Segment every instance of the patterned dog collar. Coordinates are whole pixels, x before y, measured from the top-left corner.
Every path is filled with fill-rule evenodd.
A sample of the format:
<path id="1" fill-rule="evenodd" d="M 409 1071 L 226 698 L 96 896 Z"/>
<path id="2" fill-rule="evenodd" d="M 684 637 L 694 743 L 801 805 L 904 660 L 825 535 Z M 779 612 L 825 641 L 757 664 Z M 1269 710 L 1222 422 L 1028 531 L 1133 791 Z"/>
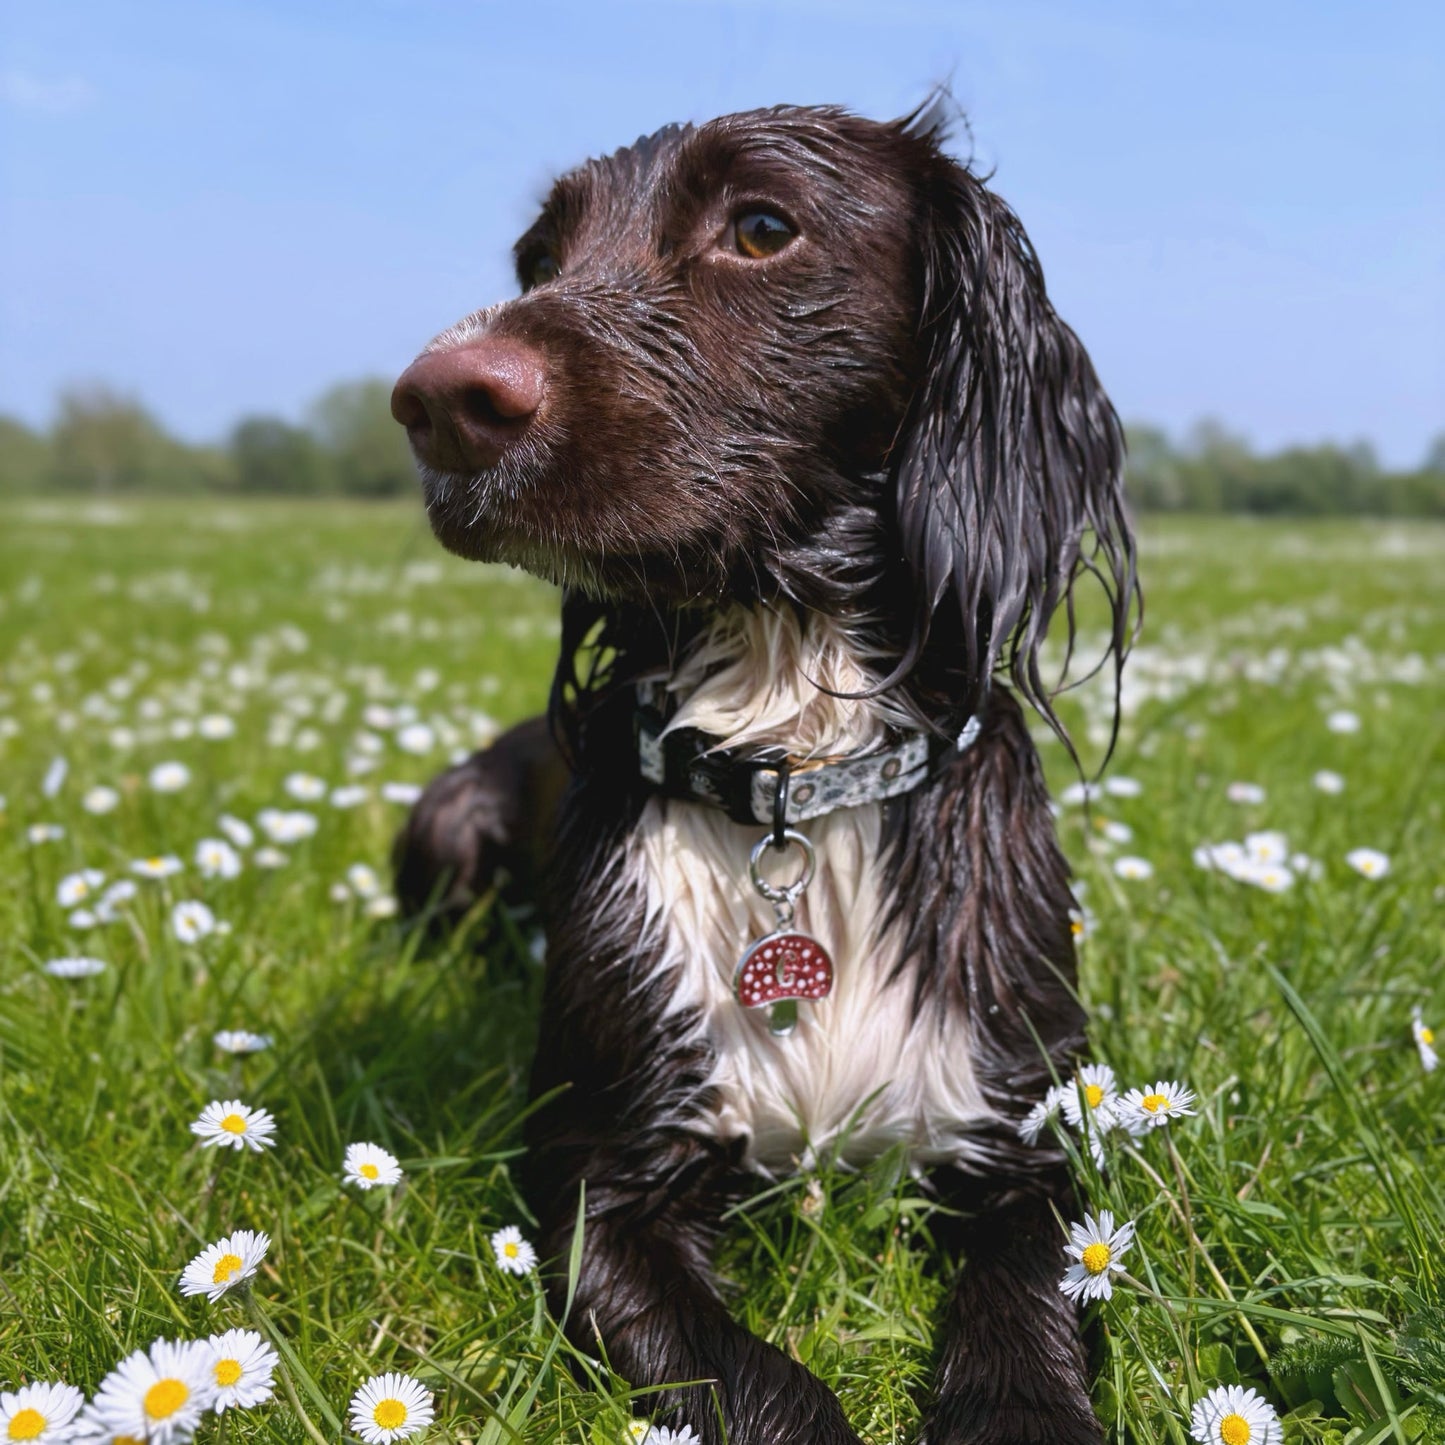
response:
<path id="1" fill-rule="evenodd" d="M 789 826 L 843 809 L 904 795 L 928 780 L 939 757 L 965 751 L 979 735 L 979 717 L 971 716 L 953 744 L 922 732 L 911 733 L 891 748 L 837 761 L 794 761 L 779 749 L 766 749 L 754 754 L 718 747 L 718 739 L 693 728 L 667 731 L 665 690 L 656 682 L 639 682 L 634 730 L 639 775 L 666 797 L 702 802 L 721 808 L 734 822 Z"/>

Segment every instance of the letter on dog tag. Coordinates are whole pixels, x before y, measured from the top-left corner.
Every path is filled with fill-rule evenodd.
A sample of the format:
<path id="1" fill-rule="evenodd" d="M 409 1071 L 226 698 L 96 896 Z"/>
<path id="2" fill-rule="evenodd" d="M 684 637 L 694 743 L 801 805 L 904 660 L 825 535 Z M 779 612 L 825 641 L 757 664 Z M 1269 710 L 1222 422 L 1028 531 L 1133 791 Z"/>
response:
<path id="1" fill-rule="evenodd" d="M 773 1033 L 782 1035 L 791 1032 L 797 1018 L 796 1001 L 818 1001 L 830 993 L 833 981 L 833 964 L 826 950 L 815 938 L 789 929 L 781 929 L 754 942 L 745 953 L 735 974 L 734 986 L 737 999 L 746 1009 L 773 1005 L 770 1023 Z"/>

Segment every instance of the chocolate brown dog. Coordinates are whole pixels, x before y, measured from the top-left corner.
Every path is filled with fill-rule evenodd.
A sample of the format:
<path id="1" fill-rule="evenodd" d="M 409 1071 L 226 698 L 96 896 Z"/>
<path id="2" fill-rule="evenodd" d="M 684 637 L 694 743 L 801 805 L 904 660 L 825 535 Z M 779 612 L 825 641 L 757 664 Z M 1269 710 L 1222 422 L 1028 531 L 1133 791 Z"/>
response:
<path id="1" fill-rule="evenodd" d="M 1057 1288 L 1065 1259 L 1052 1201 L 1071 1209 L 1060 1155 L 1020 1140 L 1017 1121 L 1082 1046 L 1067 879 L 1023 705 L 1058 726 L 1038 658 L 1048 623 L 1085 570 L 1104 583 L 1117 679 L 1137 593 L 1133 544 L 1122 502 L 1122 431 L 1082 346 L 1053 310 L 1023 228 L 1006 205 L 944 151 L 936 109 L 883 125 L 834 109 L 783 107 L 660 132 L 563 177 L 515 252 L 523 296 L 471 315 L 433 341 L 397 383 L 392 409 L 411 434 L 436 535 L 459 555 L 523 566 L 563 587 L 563 641 L 549 711 L 433 782 L 398 843 L 399 890 L 410 909 L 457 905 L 500 878 L 542 897 L 549 949 L 524 1182 L 551 1257 L 565 1253 L 585 1182 L 586 1240 L 573 1329 L 636 1386 L 711 1380 L 657 1396 L 658 1408 L 711 1442 L 855 1441 L 836 1398 L 799 1364 L 738 1326 L 720 1299 L 709 1261 L 722 1210 L 750 1171 L 787 1171 L 823 1151 L 860 1161 L 901 1142 L 965 1222 L 924 1435 L 929 1442 L 1098 1442 L 1074 1309 Z"/>

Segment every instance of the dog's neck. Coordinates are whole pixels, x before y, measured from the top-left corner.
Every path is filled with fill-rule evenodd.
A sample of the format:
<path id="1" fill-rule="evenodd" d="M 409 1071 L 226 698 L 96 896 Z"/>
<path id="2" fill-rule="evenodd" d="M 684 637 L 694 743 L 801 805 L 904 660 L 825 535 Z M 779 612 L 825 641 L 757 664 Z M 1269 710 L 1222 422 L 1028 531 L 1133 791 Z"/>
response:
<path id="1" fill-rule="evenodd" d="M 910 727 L 909 719 L 879 696 L 867 696 L 878 680 L 855 636 L 840 622 L 813 612 L 800 617 L 793 608 L 735 607 L 722 610 L 704 628 L 665 684 L 679 704 L 668 729 L 693 728 L 718 740 L 725 749 L 781 747 L 796 761 L 845 757 L 874 751 L 883 745 L 890 727 Z"/>

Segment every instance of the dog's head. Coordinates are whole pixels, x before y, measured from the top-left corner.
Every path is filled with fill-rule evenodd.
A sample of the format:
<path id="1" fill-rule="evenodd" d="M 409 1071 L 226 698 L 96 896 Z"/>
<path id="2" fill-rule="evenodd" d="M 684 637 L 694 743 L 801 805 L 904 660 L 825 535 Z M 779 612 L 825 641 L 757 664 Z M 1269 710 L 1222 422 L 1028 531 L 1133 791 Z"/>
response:
<path id="1" fill-rule="evenodd" d="M 442 543 L 466 557 L 512 562 L 601 599 L 657 603 L 783 594 L 845 614 L 864 631 L 914 711 L 938 727 L 974 709 L 1000 659 L 1024 693 L 1051 715 L 1036 659 L 1048 621 L 1084 568 L 1104 578 L 1116 654 L 1123 652 L 1134 585 L 1132 544 L 1122 505 L 1122 431 L 1081 345 L 1052 309 L 1026 236 L 1010 209 L 945 152 L 935 111 L 885 125 L 829 108 L 781 108 L 729 116 L 697 128 L 671 128 L 564 176 L 515 250 L 523 296 L 472 314 L 433 341 L 398 382 L 392 404 L 420 460 L 429 516 Z"/>

